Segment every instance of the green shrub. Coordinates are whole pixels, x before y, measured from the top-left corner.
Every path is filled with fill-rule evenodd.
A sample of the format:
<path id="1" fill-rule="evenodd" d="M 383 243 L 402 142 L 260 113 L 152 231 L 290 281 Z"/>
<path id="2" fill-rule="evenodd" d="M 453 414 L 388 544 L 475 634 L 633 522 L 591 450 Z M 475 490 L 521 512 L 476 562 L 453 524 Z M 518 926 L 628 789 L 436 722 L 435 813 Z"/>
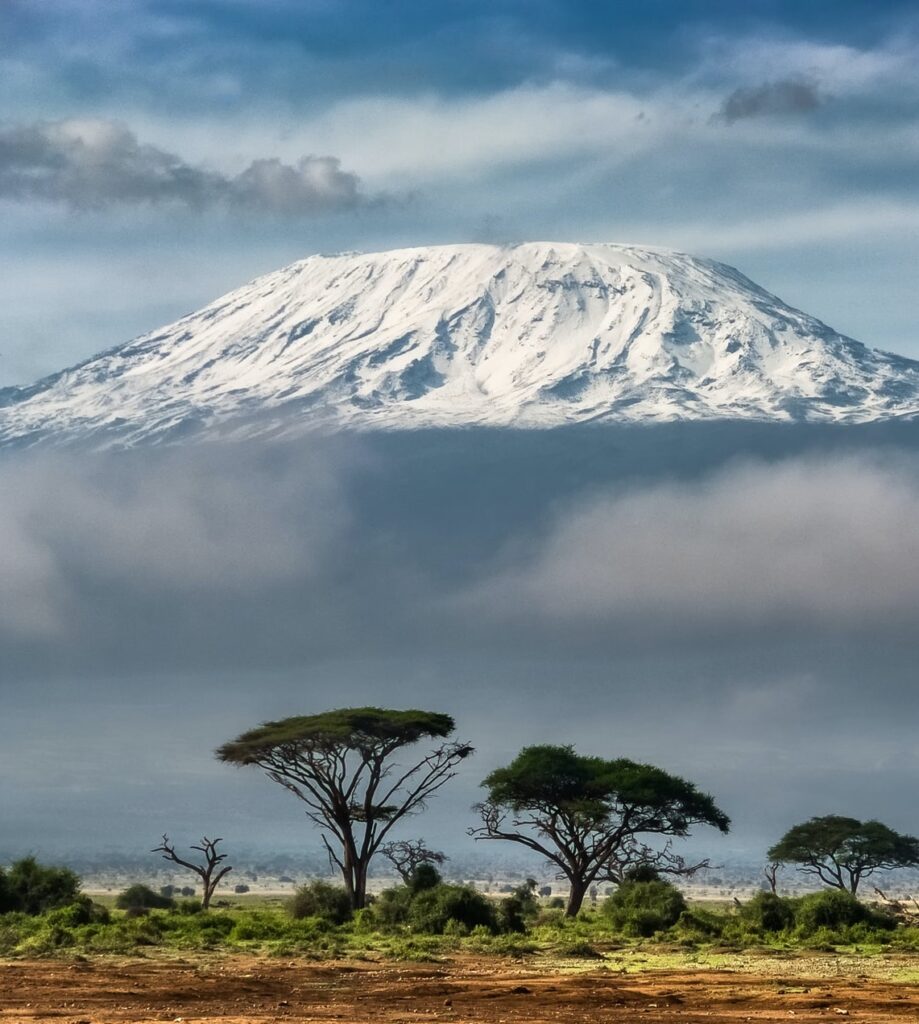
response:
<path id="1" fill-rule="evenodd" d="M 146 885 L 138 883 L 129 887 L 119 894 L 116 899 L 116 907 L 123 910 L 134 912 L 155 909 L 171 909 L 175 908 L 175 902 L 172 898 L 156 892 Z"/>
<path id="2" fill-rule="evenodd" d="M 792 900 L 783 898 L 772 892 L 760 892 L 751 898 L 741 909 L 741 917 L 744 923 L 761 932 L 780 932 L 792 927 L 795 921 L 795 906 Z"/>
<path id="3" fill-rule="evenodd" d="M 536 917 L 539 911 L 539 906 L 536 897 L 536 881 L 528 878 L 527 881 L 515 889 L 512 894 L 501 901 L 498 908 L 498 922 L 500 931 L 510 933 L 521 933 L 526 931 L 528 921 Z"/>
<path id="4" fill-rule="evenodd" d="M 625 880 L 604 903 L 603 910 L 614 928 L 627 934 L 647 937 L 674 925 L 686 909 L 685 899 L 680 891 L 672 884 L 663 880 L 640 881 Z"/>
<path id="5" fill-rule="evenodd" d="M 75 903 L 80 899 L 80 881 L 77 875 L 67 868 L 42 866 L 31 856 L 13 863 L 5 874 L 0 871 L 0 912 L 19 912 L 31 915 L 39 915 L 47 911 Z"/>
<path id="6" fill-rule="evenodd" d="M 351 918 L 353 912 L 348 894 L 345 889 L 321 880 L 316 880 L 297 889 L 288 906 L 289 913 L 295 919 L 315 917 L 334 925 L 343 924 Z"/>
<path id="7" fill-rule="evenodd" d="M 467 925 L 455 919 L 450 918 L 446 923 L 443 929 L 443 935 L 447 937 L 459 938 L 467 936 L 471 933 Z"/>
<path id="8" fill-rule="evenodd" d="M 292 927 L 291 922 L 276 915 L 256 912 L 251 912 L 238 917 L 229 936 L 234 941 L 254 941 L 277 940 L 287 938 Z"/>
<path id="9" fill-rule="evenodd" d="M 635 865 L 626 871 L 623 877 L 623 882 L 650 882 L 661 881 L 662 877 L 657 869 L 650 864 L 646 863 L 640 863 Z"/>
<path id="10" fill-rule="evenodd" d="M 867 920 L 871 917 L 868 908 L 849 893 L 836 889 L 808 894 L 800 899 L 795 910 L 795 922 L 800 933 L 804 935 L 812 935 L 822 928 L 835 930 Z"/>
<path id="11" fill-rule="evenodd" d="M 565 926 L 566 920 L 564 909 L 564 902 L 561 907 L 551 905 L 544 910 L 540 911 L 532 923 L 536 927 L 551 927 L 556 928 Z"/>
<path id="12" fill-rule="evenodd" d="M 406 885 L 382 891 L 366 913 L 376 926 L 386 929 L 392 929 L 408 923 L 411 906 L 416 894 Z"/>
<path id="13" fill-rule="evenodd" d="M 442 883 L 442 877 L 434 865 L 428 862 L 423 862 L 417 866 L 409 880 L 408 888 L 413 892 L 418 892 L 434 888 Z"/>
<path id="14" fill-rule="evenodd" d="M 677 923 L 680 933 L 684 936 L 702 940 L 712 938 L 721 937 L 725 927 L 725 918 L 715 913 L 698 908 L 684 910 Z"/>
<path id="15" fill-rule="evenodd" d="M 489 900 L 475 889 L 464 886 L 441 884 L 434 888 L 425 890 L 414 895 L 409 908 L 408 921 L 413 930 L 431 934 L 443 934 L 449 922 L 454 921 L 471 931 L 478 926 L 484 926 L 492 932 L 497 930 L 495 910 Z"/>
<path id="16" fill-rule="evenodd" d="M 73 928 L 81 925 L 109 923 L 111 916 L 107 908 L 95 903 L 88 897 L 82 895 L 80 899 L 69 905 L 49 912 L 45 915 L 45 920 L 51 924 L 67 928 Z"/>

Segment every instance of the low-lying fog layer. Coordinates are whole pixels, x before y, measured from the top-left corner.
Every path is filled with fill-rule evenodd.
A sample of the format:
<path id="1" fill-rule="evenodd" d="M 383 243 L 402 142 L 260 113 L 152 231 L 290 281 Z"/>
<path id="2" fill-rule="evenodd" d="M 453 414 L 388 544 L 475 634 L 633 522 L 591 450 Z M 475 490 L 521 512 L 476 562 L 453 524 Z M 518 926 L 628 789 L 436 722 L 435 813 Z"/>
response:
<path id="1" fill-rule="evenodd" d="M 881 818 L 909 832 L 919 829 L 905 798 L 918 784 L 915 666 L 919 640 L 919 430 L 911 426 L 830 429 L 686 425 L 526 433 L 470 431 L 351 437 L 259 447 L 201 446 L 101 455 L 25 452 L 0 459 L 0 811 L 11 848 L 147 847 L 161 834 L 215 830 L 243 845 L 314 842 L 294 800 L 256 775 L 219 766 L 210 753 L 221 741 L 262 719 L 356 703 L 430 707 L 450 712 L 479 751 L 413 830 L 459 847 L 480 778 L 527 741 L 573 742 L 585 751 L 641 758 L 685 774 L 715 794 L 737 826 L 728 840 L 699 836 L 706 852 L 755 851 L 800 817 L 831 812 Z"/>

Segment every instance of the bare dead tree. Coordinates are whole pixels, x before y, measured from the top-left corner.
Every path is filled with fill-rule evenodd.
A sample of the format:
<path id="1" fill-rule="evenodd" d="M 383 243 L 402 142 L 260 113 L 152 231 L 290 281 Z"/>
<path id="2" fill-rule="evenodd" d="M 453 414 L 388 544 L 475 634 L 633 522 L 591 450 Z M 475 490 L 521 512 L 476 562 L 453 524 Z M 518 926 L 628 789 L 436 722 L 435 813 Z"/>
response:
<path id="1" fill-rule="evenodd" d="M 910 925 L 915 925 L 917 921 L 917 912 L 919 912 L 919 904 L 913 896 L 907 894 L 901 899 L 891 895 L 876 886 L 872 886 L 874 891 L 881 901 L 886 912 L 893 915 L 900 922 Z M 909 900 L 912 906 L 904 901 Z"/>
<path id="2" fill-rule="evenodd" d="M 763 869 L 763 873 L 768 883 L 770 892 L 774 895 L 777 894 L 777 879 L 778 873 L 781 868 L 781 863 L 774 861 L 770 861 Z"/>
<path id="3" fill-rule="evenodd" d="M 217 851 L 218 844 L 224 841 L 220 838 L 210 840 L 206 836 L 202 838 L 199 845 L 191 845 L 191 849 L 201 852 L 204 856 L 204 863 L 200 864 L 184 859 L 177 854 L 174 846 L 170 842 L 167 834 L 163 834 L 162 843 L 150 852 L 160 852 L 164 858 L 197 874 L 201 879 L 203 887 L 202 908 L 207 911 L 218 884 L 233 869 L 229 865 L 220 867 L 228 855 Z"/>
<path id="4" fill-rule="evenodd" d="M 424 864 L 442 865 L 448 859 L 444 853 L 426 848 L 424 838 L 415 840 L 404 840 L 387 842 L 380 847 L 380 852 L 393 866 L 405 884 L 409 885 L 418 867 Z"/>
<path id="5" fill-rule="evenodd" d="M 661 847 L 652 847 L 638 840 L 636 836 L 624 836 L 619 847 L 611 854 L 605 870 L 597 877 L 601 881 L 608 881 L 618 885 L 622 883 L 632 871 L 642 867 L 651 869 L 659 875 L 667 875 L 675 877 L 692 878 L 699 872 L 711 869 L 710 859 L 706 858 L 697 862 L 690 862 L 673 851 L 672 841 L 668 839 Z"/>

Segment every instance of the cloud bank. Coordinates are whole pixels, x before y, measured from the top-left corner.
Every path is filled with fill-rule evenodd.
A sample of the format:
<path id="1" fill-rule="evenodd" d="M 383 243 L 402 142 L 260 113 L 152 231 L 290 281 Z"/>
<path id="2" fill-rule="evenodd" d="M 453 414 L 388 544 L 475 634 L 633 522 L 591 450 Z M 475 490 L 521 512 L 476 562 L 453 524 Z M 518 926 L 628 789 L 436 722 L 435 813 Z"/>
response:
<path id="1" fill-rule="evenodd" d="M 577 502 L 560 514 L 548 534 L 489 581 L 465 596 L 466 605 L 502 619 L 582 632 L 595 628 L 665 630 L 740 631 L 749 636 L 779 630 L 871 631 L 904 635 L 919 629 L 919 466 L 914 459 L 855 456 L 829 459 L 795 458 L 777 465 L 737 465 L 698 482 L 668 482 Z"/>
<path id="2" fill-rule="evenodd" d="M 913 672 L 919 648 L 919 467 L 914 444 L 852 450 L 754 453 L 735 431 L 717 444 L 711 431 L 697 437 L 685 426 L 668 463 L 666 435 L 619 431 L 601 445 L 588 430 L 502 441 L 493 434 L 371 443 L 366 439 L 246 447 L 208 446 L 98 456 L 25 453 L 0 458 L 0 759 L 7 785 L 0 788 L 0 811 L 22 842 L 122 843 L 155 817 L 193 831 L 204 807 L 240 841 L 308 843 L 301 820 L 283 800 L 272 803 L 263 780 L 227 774 L 210 757 L 216 744 L 261 720 L 351 703 L 435 707 L 451 712 L 479 749 L 474 763 L 424 826 L 453 848 L 480 778 L 526 742 L 573 742 L 586 750 L 646 759 L 685 774 L 717 794 L 738 820 L 737 843 L 766 842 L 793 818 L 834 810 L 899 819 L 903 792 L 919 782 L 912 723 L 919 708 Z M 768 437 L 785 445 L 789 434 L 773 428 Z"/>
<path id="3" fill-rule="evenodd" d="M 573 484 L 548 465 L 542 491 L 511 462 L 504 481 L 490 480 L 499 465 L 467 455 L 442 467 L 438 459 L 413 474 L 353 441 L 344 445 L 318 441 L 308 446 L 195 448 L 103 456 L 7 458 L 0 470 L 0 641 L 23 652 L 57 646 L 88 666 L 208 662 L 288 664 L 298 659 L 355 652 L 459 651 L 472 644 L 512 653 L 520 650 L 654 648 L 665 633 L 674 645 L 790 637 L 874 635 L 912 643 L 919 629 L 919 461 L 900 452 L 789 457 L 777 463 L 743 462 L 681 480 L 667 473 L 651 481 Z"/>
<path id="4" fill-rule="evenodd" d="M 230 176 L 190 164 L 180 156 L 143 142 L 122 122 L 99 119 L 72 119 L 0 127 L 0 199 L 60 203 L 78 210 L 137 205 L 176 205 L 198 211 L 214 208 L 259 214 L 303 216 L 357 208 L 370 200 L 362 193 L 358 175 L 342 170 L 340 160 L 331 156 L 306 156 L 289 165 L 277 159 L 257 159 L 238 175 Z"/>

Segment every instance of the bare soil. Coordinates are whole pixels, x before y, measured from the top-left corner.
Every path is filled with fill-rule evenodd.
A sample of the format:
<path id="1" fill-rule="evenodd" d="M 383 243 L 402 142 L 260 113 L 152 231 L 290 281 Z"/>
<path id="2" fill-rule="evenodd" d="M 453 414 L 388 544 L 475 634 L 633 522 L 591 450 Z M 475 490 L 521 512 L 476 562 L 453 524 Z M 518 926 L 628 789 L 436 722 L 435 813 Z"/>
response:
<path id="1" fill-rule="evenodd" d="M 817 959 L 762 968 L 653 970 L 628 974 L 607 965 L 576 969 L 490 958 L 459 957 L 448 963 L 429 964 L 288 962 L 248 956 L 203 960 L 166 960 L 18 961 L 0 962 L 0 1023 L 51 1021 L 67 1024 L 145 1024 L 156 1021 L 242 1023 L 328 1021 L 416 1024 L 426 1021 L 457 1022 L 669 1022 L 719 1024 L 739 1022 L 822 1022 L 847 1019 L 886 1024 L 919 1020 L 919 985 L 882 976 L 897 973 L 889 965 L 870 976 Z"/>

